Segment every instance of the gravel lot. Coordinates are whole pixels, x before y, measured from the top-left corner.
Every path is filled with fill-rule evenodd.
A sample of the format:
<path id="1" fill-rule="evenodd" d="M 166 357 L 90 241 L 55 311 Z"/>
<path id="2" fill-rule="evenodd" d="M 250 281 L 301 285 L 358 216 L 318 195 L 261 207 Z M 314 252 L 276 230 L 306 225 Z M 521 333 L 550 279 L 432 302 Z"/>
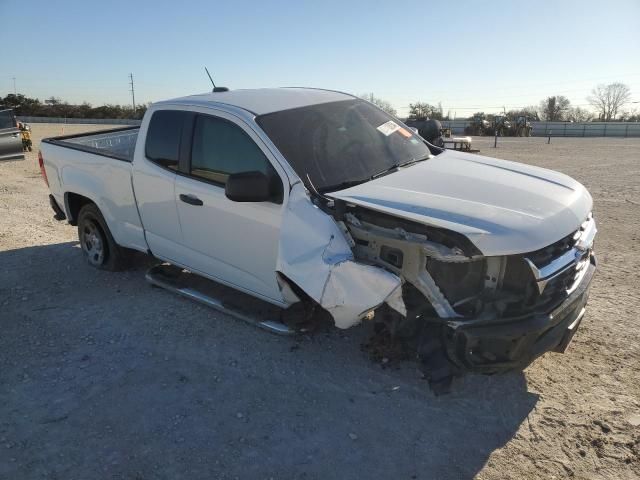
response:
<path id="1" fill-rule="evenodd" d="M 525 478 L 632 479 L 640 478 L 640 255 L 640 139 L 553 139 L 549 146 L 543 138 L 503 139 L 495 150 L 490 139 L 475 139 L 482 153 L 560 170 L 582 181 L 595 197 L 599 266 L 585 320 L 566 354 L 547 354 L 522 373 L 494 376 L 468 376 L 455 382 L 452 394 L 435 398 L 410 362 L 387 368 L 371 362 L 359 347 L 366 337 L 365 327 L 292 338 L 280 338 L 146 284 L 143 277 L 147 262 L 142 259 L 136 269 L 118 274 L 96 271 L 83 261 L 74 228 L 53 219 L 35 157 L 40 137 L 61 134 L 61 125 L 32 125 L 36 149 L 23 161 L 0 161 L 0 479 L 271 479 L 416 479 L 521 479 Z M 66 126 L 65 134 L 106 126 Z"/>

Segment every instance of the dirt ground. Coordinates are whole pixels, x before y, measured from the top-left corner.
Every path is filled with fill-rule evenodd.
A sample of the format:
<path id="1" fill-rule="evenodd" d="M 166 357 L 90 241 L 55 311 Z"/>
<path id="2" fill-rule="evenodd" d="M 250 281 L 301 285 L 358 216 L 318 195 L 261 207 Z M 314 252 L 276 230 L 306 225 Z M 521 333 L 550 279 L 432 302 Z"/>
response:
<path id="1" fill-rule="evenodd" d="M 74 228 L 53 220 L 34 152 L 24 160 L 0 162 L 0 479 L 332 479 L 560 479 L 640 479 L 640 254 L 640 139 L 552 139 L 503 139 L 495 150 L 490 139 L 474 139 L 484 154 L 556 169 L 575 177 L 587 186 L 594 197 L 599 265 L 586 316 L 566 355 L 547 354 L 523 372 L 497 376 L 468 376 L 456 381 L 451 394 L 435 397 L 410 362 L 387 368 L 370 361 L 360 347 L 366 337 L 365 327 L 294 338 L 282 338 L 149 286 L 144 279 L 145 261 L 132 271 L 117 274 L 93 270 L 82 258 Z M 61 125 L 33 125 L 36 148 L 41 137 L 61 134 Z M 106 127 L 66 126 L 65 133 Z"/>

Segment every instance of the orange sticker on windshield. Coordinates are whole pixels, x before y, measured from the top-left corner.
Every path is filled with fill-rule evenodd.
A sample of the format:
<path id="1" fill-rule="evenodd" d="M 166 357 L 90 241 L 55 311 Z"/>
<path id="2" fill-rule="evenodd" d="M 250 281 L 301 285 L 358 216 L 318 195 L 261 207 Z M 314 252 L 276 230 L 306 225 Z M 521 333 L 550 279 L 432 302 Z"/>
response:
<path id="1" fill-rule="evenodd" d="M 406 138 L 410 138 L 412 135 L 412 133 L 406 129 L 401 127 L 397 130 L 396 131 Z"/>

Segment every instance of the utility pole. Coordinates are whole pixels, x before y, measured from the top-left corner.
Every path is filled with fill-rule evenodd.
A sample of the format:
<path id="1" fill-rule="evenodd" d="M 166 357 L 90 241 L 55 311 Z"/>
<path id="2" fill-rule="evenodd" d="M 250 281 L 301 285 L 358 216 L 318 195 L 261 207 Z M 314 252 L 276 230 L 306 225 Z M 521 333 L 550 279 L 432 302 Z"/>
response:
<path id="1" fill-rule="evenodd" d="M 135 102 L 135 95 L 134 88 L 133 75 L 134 74 L 130 73 L 130 82 L 132 98 L 133 113 L 135 114 L 136 109 Z"/>
<path id="2" fill-rule="evenodd" d="M 17 95 L 16 84 L 16 77 L 12 77 L 13 81 L 14 91 L 14 95 Z"/>

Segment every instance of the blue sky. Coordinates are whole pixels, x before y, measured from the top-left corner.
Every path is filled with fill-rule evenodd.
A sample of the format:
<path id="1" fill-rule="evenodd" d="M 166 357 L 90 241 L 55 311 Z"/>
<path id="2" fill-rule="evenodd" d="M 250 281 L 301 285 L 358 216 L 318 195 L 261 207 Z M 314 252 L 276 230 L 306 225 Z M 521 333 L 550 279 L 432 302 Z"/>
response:
<path id="1" fill-rule="evenodd" d="M 95 105 L 130 102 L 128 74 L 133 71 L 138 103 L 208 91 L 210 87 L 202 66 L 208 66 L 218 84 L 234 88 L 285 86 L 312 86 L 358 93 L 370 92 L 393 103 L 402 116 L 411 101 L 442 102 L 443 108 L 463 117 L 477 110 L 492 111 L 538 103 L 545 95 L 562 94 L 578 105 L 586 106 L 586 97 L 595 84 L 622 81 L 630 86 L 635 100 L 640 100 L 640 0 L 532 1 L 385 2 L 314 1 L 172 1 L 30 1 L 23 3 L 1 0 L 0 96 L 13 92 L 13 76 L 19 93 L 42 98 L 53 95 L 71 102 L 87 101 Z"/>

